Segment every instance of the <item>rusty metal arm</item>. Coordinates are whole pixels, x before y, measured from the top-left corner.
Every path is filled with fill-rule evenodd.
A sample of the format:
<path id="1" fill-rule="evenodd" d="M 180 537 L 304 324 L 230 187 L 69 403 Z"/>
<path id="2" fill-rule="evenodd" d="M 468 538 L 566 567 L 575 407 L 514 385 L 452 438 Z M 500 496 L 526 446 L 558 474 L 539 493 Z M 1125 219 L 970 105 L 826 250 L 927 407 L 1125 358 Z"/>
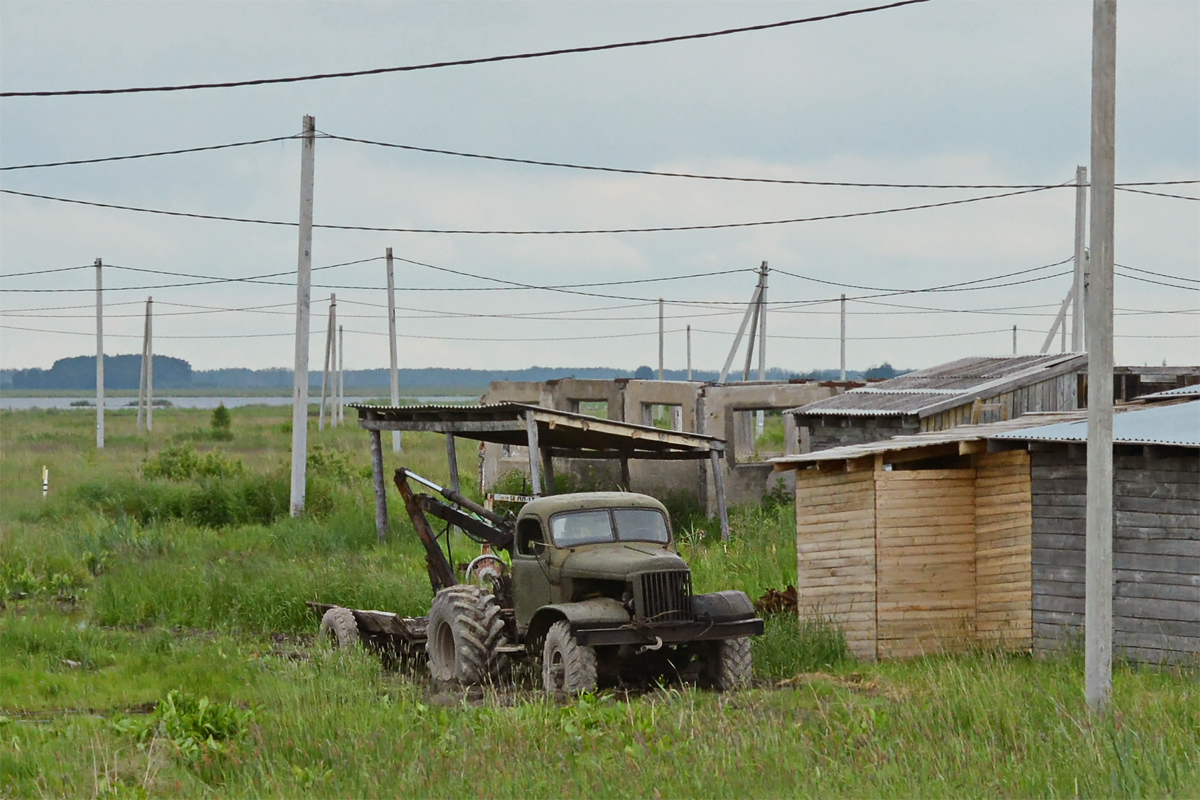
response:
<path id="1" fill-rule="evenodd" d="M 511 550 L 514 535 L 510 524 L 494 525 L 471 516 L 440 501 L 430 495 L 420 494 L 415 496 L 416 503 L 423 510 L 459 528 L 468 536 L 478 542 L 505 550 Z"/>
<path id="2" fill-rule="evenodd" d="M 426 518 L 407 481 L 408 473 L 402 468 L 396 470 L 394 480 L 414 527 L 426 550 L 426 561 L 431 584 L 435 592 L 458 583 L 452 568 L 438 544 Z"/>

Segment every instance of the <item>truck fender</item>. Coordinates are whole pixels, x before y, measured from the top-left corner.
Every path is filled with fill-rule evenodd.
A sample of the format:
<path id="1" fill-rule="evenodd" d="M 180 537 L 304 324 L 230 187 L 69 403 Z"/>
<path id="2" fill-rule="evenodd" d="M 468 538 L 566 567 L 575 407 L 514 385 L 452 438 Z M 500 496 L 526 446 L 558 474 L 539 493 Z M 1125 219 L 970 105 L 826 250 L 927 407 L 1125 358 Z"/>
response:
<path id="1" fill-rule="evenodd" d="M 722 622 L 737 621 L 755 618 L 756 614 L 752 601 L 744 592 L 733 589 L 705 594 L 694 595 L 692 599 L 692 611 L 697 619 L 705 619 L 712 622 Z"/>
<path id="2" fill-rule="evenodd" d="M 540 641 L 555 621 L 567 620 L 573 628 L 579 626 L 601 626 L 610 625 L 617 626 L 625 624 L 631 620 L 631 616 L 619 600 L 601 597 L 570 603 L 563 603 L 544 606 L 537 611 L 531 621 L 526 636 L 526 642 L 533 643 Z"/>

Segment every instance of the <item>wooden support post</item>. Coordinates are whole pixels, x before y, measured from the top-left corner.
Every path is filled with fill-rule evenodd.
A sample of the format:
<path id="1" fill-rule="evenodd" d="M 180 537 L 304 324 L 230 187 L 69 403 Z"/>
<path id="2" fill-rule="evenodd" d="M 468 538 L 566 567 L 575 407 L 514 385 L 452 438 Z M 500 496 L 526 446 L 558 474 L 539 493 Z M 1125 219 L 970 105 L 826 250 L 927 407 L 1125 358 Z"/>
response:
<path id="1" fill-rule="evenodd" d="M 1043 354 L 1047 353 L 1055 335 L 1060 329 L 1065 331 L 1065 318 L 1067 310 L 1070 306 L 1073 296 L 1072 291 L 1068 291 L 1061 304 L 1057 314 L 1039 352 Z"/>
<path id="2" fill-rule="evenodd" d="M 621 488 L 625 491 L 631 491 L 631 474 L 629 457 L 627 453 L 622 453 L 620 459 L 621 479 Z"/>
<path id="3" fill-rule="evenodd" d="M 392 247 L 387 247 L 386 252 L 388 304 L 388 317 L 390 372 L 390 398 L 392 407 L 397 407 L 400 401 L 399 392 L 395 297 L 395 291 Z M 392 431 L 392 451 L 398 453 L 402 451 L 402 440 L 400 431 Z"/>
<path id="4" fill-rule="evenodd" d="M 757 333 L 760 313 L 761 309 L 761 299 L 762 295 L 760 282 L 759 290 L 756 294 L 756 301 L 753 308 L 750 330 L 742 377 L 743 382 L 748 381 L 750 376 L 750 372 Z"/>
<path id="5" fill-rule="evenodd" d="M 548 446 L 540 448 L 542 464 L 544 472 L 546 489 L 546 494 L 551 495 L 555 494 L 555 474 L 551 450 Z"/>
<path id="6" fill-rule="evenodd" d="M 846 295 L 842 293 L 840 301 L 840 381 L 846 381 Z"/>
<path id="7" fill-rule="evenodd" d="M 334 319 L 336 304 L 336 295 L 331 293 L 327 327 L 319 409 L 319 419 L 318 430 L 323 432 L 325 424 L 325 415 L 327 388 L 330 382 L 331 361 L 333 357 L 333 341 Z"/>
<path id="8" fill-rule="evenodd" d="M 374 490 L 375 494 L 375 516 L 378 542 L 383 543 L 386 539 L 389 525 L 381 437 L 380 430 L 369 430 Z"/>
<path id="9" fill-rule="evenodd" d="M 540 471 L 538 462 L 540 450 L 538 439 L 537 423 L 531 411 L 526 411 L 527 446 L 529 457 L 530 474 L 533 493 L 534 498 L 543 496 Z"/>
<path id="10" fill-rule="evenodd" d="M 452 434 L 448 433 L 445 435 L 449 470 L 449 486 L 450 490 L 456 493 L 460 491 L 460 479 L 456 448 L 456 437 Z"/>
<path id="11" fill-rule="evenodd" d="M 105 402 L 104 379 L 103 313 L 102 286 L 102 260 L 98 257 L 95 261 L 96 275 L 96 347 L 97 351 L 96 362 L 96 404 L 97 412 L 96 435 L 96 443 L 97 449 L 103 449 L 105 444 L 105 423 L 104 406 Z"/>
<path id="12" fill-rule="evenodd" d="M 305 490 L 307 442 L 309 339 L 309 314 L 311 298 L 312 232 L 315 162 L 315 118 L 306 115 L 303 119 L 303 131 L 298 238 L 297 304 L 292 429 L 290 512 L 293 517 L 303 514 L 305 506 Z"/>
<path id="13" fill-rule="evenodd" d="M 1084 276 L 1086 268 L 1087 251 L 1085 245 L 1085 239 L 1087 204 L 1087 167 L 1078 166 L 1076 177 L 1076 204 L 1073 293 L 1071 344 L 1072 352 L 1082 352 L 1084 345 L 1083 336 L 1085 315 L 1084 308 Z M 1065 326 L 1063 330 L 1065 336 Z"/>
<path id="14" fill-rule="evenodd" d="M 1085 287 L 1088 388 L 1085 603 L 1085 695 L 1089 708 L 1096 713 L 1108 707 L 1112 689 L 1113 581 L 1112 564 L 1113 506 L 1113 313 L 1115 124 L 1116 0 L 1093 0 L 1093 11 L 1090 256 Z"/>
<path id="15" fill-rule="evenodd" d="M 722 541 L 728 541 L 730 537 L 728 514 L 724 489 L 724 483 L 720 453 L 716 450 L 709 450 L 710 465 L 713 475 L 713 484 L 717 499 L 718 514 L 720 520 Z"/>
<path id="16" fill-rule="evenodd" d="M 657 377 L 659 381 L 664 381 L 664 302 L 663 298 L 659 298 L 658 303 L 659 318 L 658 357 L 658 368 Z"/>

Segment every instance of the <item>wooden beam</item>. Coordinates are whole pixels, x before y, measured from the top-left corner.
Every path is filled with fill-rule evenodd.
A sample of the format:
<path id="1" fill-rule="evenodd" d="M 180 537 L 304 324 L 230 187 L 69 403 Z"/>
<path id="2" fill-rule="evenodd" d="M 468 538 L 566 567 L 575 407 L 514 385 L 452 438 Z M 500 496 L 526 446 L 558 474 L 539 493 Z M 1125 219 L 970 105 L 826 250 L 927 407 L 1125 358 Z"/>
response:
<path id="1" fill-rule="evenodd" d="M 533 495 L 540 498 L 543 494 L 538 460 L 539 454 L 538 429 L 536 420 L 531 410 L 526 412 L 525 417 L 527 436 L 527 443 L 531 480 Z"/>
<path id="2" fill-rule="evenodd" d="M 387 505 L 386 488 L 384 473 L 382 448 L 380 431 L 372 430 L 370 434 L 370 444 L 373 479 L 375 498 L 377 537 L 380 544 L 385 541 L 389 526 Z"/>

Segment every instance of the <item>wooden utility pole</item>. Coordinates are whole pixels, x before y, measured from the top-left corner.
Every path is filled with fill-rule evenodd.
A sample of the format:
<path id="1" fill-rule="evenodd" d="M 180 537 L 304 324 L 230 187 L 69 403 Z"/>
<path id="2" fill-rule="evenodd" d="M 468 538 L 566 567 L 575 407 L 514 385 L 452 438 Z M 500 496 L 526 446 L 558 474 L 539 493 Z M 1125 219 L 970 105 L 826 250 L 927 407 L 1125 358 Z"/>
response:
<path id="1" fill-rule="evenodd" d="M 290 506 L 290 513 L 294 517 L 303 513 L 305 506 L 305 492 L 307 440 L 309 337 L 309 316 L 311 297 L 312 235 L 315 159 L 315 118 L 306 115 L 303 119 L 303 129 L 298 236 L 297 302 L 293 401 Z"/>
<path id="2" fill-rule="evenodd" d="M 137 419 L 137 429 L 140 434 L 144 430 L 152 432 L 153 374 L 152 315 L 152 297 L 148 297 L 146 304 L 142 358 L 139 387 Z"/>
<path id="3" fill-rule="evenodd" d="M 658 304 L 659 330 L 658 333 L 658 370 L 657 377 L 659 381 L 664 381 L 664 300 L 659 297 Z"/>
<path id="4" fill-rule="evenodd" d="M 320 397 L 318 431 L 324 431 L 327 388 L 330 382 L 331 361 L 334 357 L 333 350 L 333 339 L 335 324 L 336 294 L 331 294 L 327 323 L 327 327 Z"/>
<path id="5" fill-rule="evenodd" d="M 97 410 L 96 439 L 97 449 L 103 449 L 105 445 L 105 427 L 104 406 L 105 402 L 104 379 L 103 313 L 102 286 L 102 260 L 98 257 L 94 262 L 96 270 L 96 346 L 97 350 L 96 363 L 96 406 Z"/>
<path id="6" fill-rule="evenodd" d="M 1072 316 L 1071 347 L 1072 352 L 1082 352 L 1084 345 L 1084 279 L 1087 255 L 1085 240 L 1087 204 L 1087 167 L 1078 166 L 1076 176 L 1076 207 L 1074 253 L 1074 272 Z M 1063 332 L 1065 338 L 1065 326 Z"/>
<path id="7" fill-rule="evenodd" d="M 399 391 L 397 346 L 394 277 L 392 247 L 387 247 L 386 252 L 388 304 L 389 348 L 390 362 L 390 395 L 391 405 L 396 408 L 399 404 Z M 398 453 L 402 451 L 401 431 L 392 431 L 392 451 Z"/>
<path id="8" fill-rule="evenodd" d="M 1088 409 L 1085 605 L 1085 697 L 1092 711 L 1105 710 L 1111 697 L 1112 675 L 1112 653 L 1113 415 L 1113 311 L 1116 31 L 1116 0 L 1093 0 L 1090 254 L 1085 285 L 1087 351 L 1088 355 Z"/>
<path id="9" fill-rule="evenodd" d="M 846 295 L 842 294 L 840 300 L 840 381 L 846 381 Z"/>
<path id="10" fill-rule="evenodd" d="M 687 367 L 687 381 L 691 382 L 693 377 L 692 368 L 691 330 L 690 325 L 686 325 L 686 345 Z"/>

